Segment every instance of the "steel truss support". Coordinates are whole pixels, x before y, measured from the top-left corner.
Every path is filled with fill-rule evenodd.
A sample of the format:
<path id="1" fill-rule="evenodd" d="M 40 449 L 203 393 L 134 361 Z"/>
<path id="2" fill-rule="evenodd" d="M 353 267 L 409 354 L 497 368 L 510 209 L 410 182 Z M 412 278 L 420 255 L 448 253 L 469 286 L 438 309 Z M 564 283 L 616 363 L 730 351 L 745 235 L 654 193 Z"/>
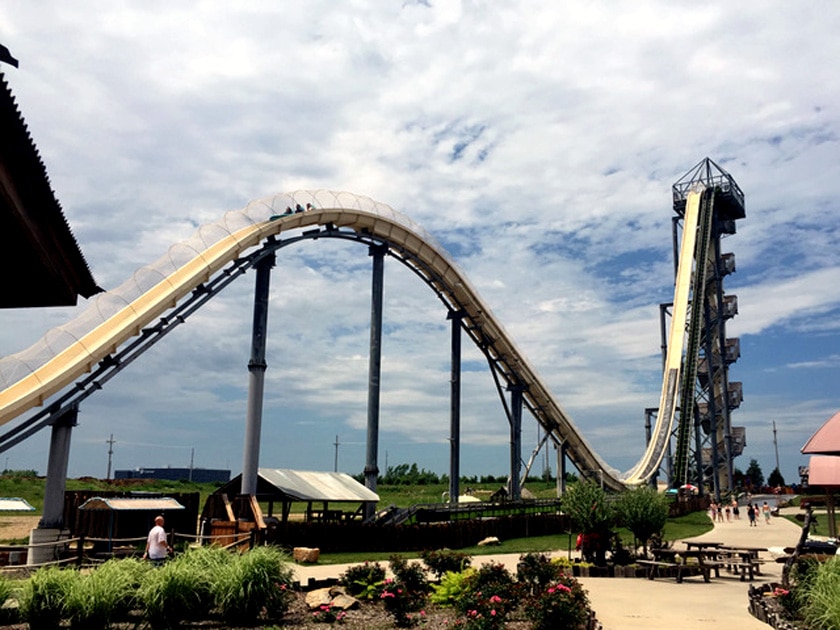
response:
<path id="1" fill-rule="evenodd" d="M 459 483 L 460 477 L 460 405 L 461 383 L 461 331 L 463 316 L 463 312 L 449 310 L 447 317 L 451 322 L 451 368 L 450 391 L 450 454 L 449 491 L 450 503 L 457 503 L 460 495 Z"/>
<path id="2" fill-rule="evenodd" d="M 508 387 L 511 393 L 510 438 L 510 483 L 509 498 L 514 501 L 521 500 L 521 495 L 520 470 L 521 470 L 522 422 L 523 394 L 525 387 L 519 384 L 515 384 Z"/>
<path id="3" fill-rule="evenodd" d="M 377 487 L 378 465 L 378 449 L 379 427 L 381 360 L 384 278 L 384 257 L 388 249 L 387 245 L 370 246 L 369 253 L 373 260 L 372 268 L 371 318 L 369 366 L 366 457 L 364 472 L 366 487 L 375 493 Z M 375 513 L 375 504 L 368 501 L 365 505 L 365 520 L 372 519 Z"/>

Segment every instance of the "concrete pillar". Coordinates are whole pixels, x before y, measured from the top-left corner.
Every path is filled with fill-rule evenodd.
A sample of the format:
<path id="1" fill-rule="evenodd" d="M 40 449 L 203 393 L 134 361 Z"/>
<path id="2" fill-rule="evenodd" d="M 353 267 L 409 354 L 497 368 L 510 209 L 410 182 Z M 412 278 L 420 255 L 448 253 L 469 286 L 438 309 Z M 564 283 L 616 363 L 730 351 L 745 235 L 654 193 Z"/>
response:
<path id="1" fill-rule="evenodd" d="M 64 498 L 69 459 L 72 429 L 77 423 L 78 407 L 73 406 L 52 424 L 44 498 L 43 513 L 37 528 L 30 531 L 30 543 L 27 556 L 27 564 L 34 565 L 50 562 L 58 558 L 58 548 L 53 543 L 66 539 L 70 536 L 64 529 Z"/>
<path id="2" fill-rule="evenodd" d="M 368 412 L 365 476 L 365 486 L 375 492 L 377 487 L 378 465 L 378 448 L 379 426 L 381 355 L 384 283 L 384 256 L 388 249 L 386 245 L 370 246 L 369 253 L 373 260 L 372 269 L 371 317 L 369 365 Z M 372 503 L 365 503 L 365 521 L 374 517 L 376 505 Z"/>
<path id="3" fill-rule="evenodd" d="M 450 311 L 447 316 L 451 321 L 451 370 L 450 411 L 450 456 L 449 489 L 450 503 L 457 503 L 460 492 L 459 488 L 460 466 L 460 392 L 461 370 L 461 328 L 463 313 L 459 311 Z"/>
<path id="4" fill-rule="evenodd" d="M 272 253 L 256 263 L 256 273 L 251 352 L 248 368 L 249 374 L 249 389 L 247 402 L 246 421 L 241 484 L 241 495 L 255 495 L 257 487 L 264 391 L 264 377 L 267 366 L 265 358 L 271 268 L 275 265 L 275 257 Z"/>
<path id="5" fill-rule="evenodd" d="M 68 467 L 72 429 L 77 423 L 78 407 L 74 406 L 62 415 L 51 427 L 51 433 L 44 499 L 43 513 L 38 525 L 39 529 L 63 528 L 63 523 L 64 499 Z"/>

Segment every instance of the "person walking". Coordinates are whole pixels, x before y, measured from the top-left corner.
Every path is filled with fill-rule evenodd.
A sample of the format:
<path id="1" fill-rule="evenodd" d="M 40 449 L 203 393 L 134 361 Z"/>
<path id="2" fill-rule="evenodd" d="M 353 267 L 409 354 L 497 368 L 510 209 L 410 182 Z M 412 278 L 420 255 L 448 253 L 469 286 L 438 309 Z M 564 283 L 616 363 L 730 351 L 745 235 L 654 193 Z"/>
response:
<path id="1" fill-rule="evenodd" d="M 748 503 L 747 514 L 749 522 L 750 527 L 757 526 L 756 521 L 756 509 L 752 503 Z"/>
<path id="2" fill-rule="evenodd" d="M 148 534 L 146 548 L 142 559 L 147 559 L 157 566 L 161 565 L 167 559 L 168 555 L 172 550 L 168 543 L 167 536 L 163 526 L 165 521 L 163 516 L 157 516 L 155 519 L 155 524 Z"/>
<path id="3" fill-rule="evenodd" d="M 765 522 L 765 523 L 769 525 L 770 524 L 771 510 L 767 502 L 765 501 L 762 506 L 762 512 L 764 516 Z"/>

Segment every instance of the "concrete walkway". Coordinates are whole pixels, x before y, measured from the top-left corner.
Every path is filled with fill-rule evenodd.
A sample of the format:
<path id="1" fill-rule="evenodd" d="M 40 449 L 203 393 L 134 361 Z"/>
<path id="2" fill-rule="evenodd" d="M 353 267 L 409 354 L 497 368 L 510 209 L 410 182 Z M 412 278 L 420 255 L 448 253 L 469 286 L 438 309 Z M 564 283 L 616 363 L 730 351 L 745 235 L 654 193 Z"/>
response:
<path id="1" fill-rule="evenodd" d="M 748 586 L 780 581 L 782 565 L 775 562 L 771 553 L 761 553 L 765 563 L 753 582 L 741 582 L 739 578 L 721 570 L 719 578 L 712 577 L 711 583 L 705 583 L 701 577 L 691 577 L 678 584 L 674 579 L 580 578 L 580 582 L 588 591 L 592 607 L 605 630 L 621 630 L 639 628 L 650 630 L 676 630 L 713 627 L 717 629 L 732 627 L 741 630 L 767 630 L 768 626 L 752 617 L 748 611 Z M 740 519 L 716 524 L 713 530 L 692 540 L 717 541 L 729 546 L 760 547 L 778 550 L 796 545 L 802 529 L 784 518 L 773 517 L 768 525 L 759 517 L 756 528 L 750 526 L 742 507 Z M 296 576 L 304 585 L 310 579 L 337 578 L 350 565 L 296 566 Z M 489 562 L 501 563 L 515 573 L 519 554 L 473 556 L 474 567 Z M 552 555 L 565 555 L 567 551 L 561 550 Z M 674 548 L 684 548 L 678 541 Z"/>

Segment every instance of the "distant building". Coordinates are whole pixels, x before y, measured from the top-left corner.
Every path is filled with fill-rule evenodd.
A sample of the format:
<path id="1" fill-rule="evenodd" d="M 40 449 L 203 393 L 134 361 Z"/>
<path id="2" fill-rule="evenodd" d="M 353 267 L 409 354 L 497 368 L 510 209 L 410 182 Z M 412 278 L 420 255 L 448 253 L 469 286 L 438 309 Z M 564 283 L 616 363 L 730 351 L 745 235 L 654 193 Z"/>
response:
<path id="1" fill-rule="evenodd" d="M 140 468 L 132 470 L 115 470 L 115 479 L 153 479 L 179 481 L 186 480 L 201 483 L 227 483 L 230 479 L 231 473 L 230 469 L 180 468 L 165 467 L 167 468 Z"/>

